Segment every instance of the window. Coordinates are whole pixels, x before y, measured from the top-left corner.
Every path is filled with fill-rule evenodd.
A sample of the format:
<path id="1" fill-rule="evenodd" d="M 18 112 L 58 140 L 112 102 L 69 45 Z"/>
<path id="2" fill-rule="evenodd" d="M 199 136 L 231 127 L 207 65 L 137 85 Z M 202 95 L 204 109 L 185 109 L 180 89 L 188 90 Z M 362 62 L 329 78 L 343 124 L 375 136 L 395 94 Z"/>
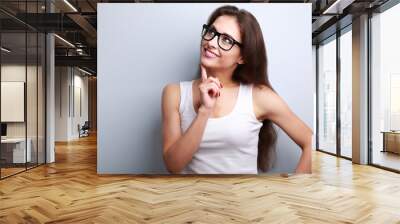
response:
<path id="1" fill-rule="evenodd" d="M 2 134 L 2 138 L 0 146 L 0 178 L 4 178 L 11 175 L 18 173 L 45 163 L 45 61 L 46 57 L 45 46 L 45 34 L 34 28 L 23 24 L 7 14 L 0 12 L 0 45 L 1 49 L 0 66 L 0 83 L 1 97 L 2 101 L 0 107 Z M 19 6 L 17 7 L 11 7 L 21 16 L 25 13 L 44 13 L 42 5 L 45 5 L 45 1 L 21 2 L 16 3 L 11 1 L 5 2 L 1 1 L 0 6 Z"/>
<path id="2" fill-rule="evenodd" d="M 318 50 L 318 113 L 318 149 L 332 153 L 336 153 L 336 40 L 334 36 L 324 43 L 319 45 Z"/>
<path id="3" fill-rule="evenodd" d="M 352 158 L 352 37 L 351 26 L 350 26 L 343 31 L 340 37 L 340 123 L 340 154 L 345 157 Z"/>
<path id="4" fill-rule="evenodd" d="M 400 170 L 400 65 L 399 61 L 400 55 L 400 33 L 398 29 L 400 22 L 400 4 L 399 4 L 381 13 L 374 14 L 371 20 L 371 82 L 370 117 L 371 123 L 370 128 L 372 144 L 371 154 L 372 164 L 381 166 L 396 170 Z"/>

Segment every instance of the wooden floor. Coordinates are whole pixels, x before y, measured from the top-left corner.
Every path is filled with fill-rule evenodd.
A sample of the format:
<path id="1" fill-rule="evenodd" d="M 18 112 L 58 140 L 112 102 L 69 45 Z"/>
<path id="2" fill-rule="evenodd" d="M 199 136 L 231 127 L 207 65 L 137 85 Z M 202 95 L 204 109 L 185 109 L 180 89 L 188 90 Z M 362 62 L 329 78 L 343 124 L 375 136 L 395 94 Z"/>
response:
<path id="1" fill-rule="evenodd" d="M 22 168 L 0 168 L 1 170 L 1 177 L 5 177 L 21 172 L 26 170 L 26 168 L 24 167 Z"/>
<path id="2" fill-rule="evenodd" d="M 400 154 L 398 154 L 390 152 L 382 152 L 377 150 L 375 151 L 374 152 L 373 157 L 372 159 L 374 164 L 376 164 L 394 169 L 399 170 L 400 170 Z"/>
<path id="3" fill-rule="evenodd" d="M 1 178 L 5 178 L 9 176 L 14 175 L 18 173 L 26 171 L 28 169 L 32 169 L 36 167 L 38 165 L 35 163 L 27 163 L 26 167 L 25 168 L 25 164 L 19 164 L 18 167 L 14 167 L 0 168 L 1 170 L 0 169 L 1 174 Z"/>
<path id="4" fill-rule="evenodd" d="M 96 137 L 89 137 L 82 140 L 56 146 L 56 163 L 39 167 L 0 181 L 0 223 L 174 223 L 324 223 L 400 223 L 400 175 L 369 166 L 354 165 L 349 161 L 318 152 L 313 153 L 313 174 L 284 177 L 277 175 L 258 176 L 254 175 L 216 176 L 100 176 L 96 175 Z"/>

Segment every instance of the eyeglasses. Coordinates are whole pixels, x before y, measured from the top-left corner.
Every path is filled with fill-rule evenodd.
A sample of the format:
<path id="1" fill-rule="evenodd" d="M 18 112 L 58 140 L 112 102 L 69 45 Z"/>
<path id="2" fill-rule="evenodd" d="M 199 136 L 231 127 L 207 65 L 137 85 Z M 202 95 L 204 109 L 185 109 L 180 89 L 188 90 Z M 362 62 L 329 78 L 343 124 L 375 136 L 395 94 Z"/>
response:
<path id="1" fill-rule="evenodd" d="M 220 33 L 215 30 L 216 29 L 205 24 L 203 26 L 202 35 L 202 39 L 207 41 L 211 41 L 216 35 L 218 37 L 218 41 L 217 41 L 219 46 L 222 50 L 229 51 L 235 44 L 239 46 L 240 48 L 243 45 L 231 37 L 229 35 Z"/>

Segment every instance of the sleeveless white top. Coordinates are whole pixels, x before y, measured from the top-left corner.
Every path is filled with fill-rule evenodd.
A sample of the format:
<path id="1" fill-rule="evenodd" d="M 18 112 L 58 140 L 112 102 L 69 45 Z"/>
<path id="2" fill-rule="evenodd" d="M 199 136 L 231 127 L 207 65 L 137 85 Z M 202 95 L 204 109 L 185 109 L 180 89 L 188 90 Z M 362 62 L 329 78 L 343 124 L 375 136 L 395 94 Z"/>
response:
<path id="1" fill-rule="evenodd" d="M 252 90 L 253 85 L 248 85 L 240 84 L 238 96 L 233 110 L 227 115 L 217 118 L 209 118 L 206 125 L 198 150 L 196 151 L 191 160 L 181 172 L 181 174 L 258 174 L 257 163 L 259 132 L 263 123 L 257 119 L 253 111 Z M 181 129 L 183 134 L 189 128 L 193 120 L 197 116 L 193 104 L 192 81 L 180 81 L 180 93 L 181 97 L 179 110 L 181 121 Z"/>

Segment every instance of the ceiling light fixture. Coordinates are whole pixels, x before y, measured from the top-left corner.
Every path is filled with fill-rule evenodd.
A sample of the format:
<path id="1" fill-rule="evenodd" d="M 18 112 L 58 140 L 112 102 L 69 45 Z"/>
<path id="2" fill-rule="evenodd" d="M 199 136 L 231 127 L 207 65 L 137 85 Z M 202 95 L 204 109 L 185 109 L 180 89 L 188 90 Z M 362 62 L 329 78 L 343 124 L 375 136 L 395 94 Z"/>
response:
<path id="1" fill-rule="evenodd" d="M 1 51 L 3 51 L 7 53 L 10 53 L 12 51 L 4 47 L 1 47 Z"/>
<path id="2" fill-rule="evenodd" d="M 78 10 L 69 2 L 67 1 L 69 0 L 64 0 L 64 1 L 73 11 L 78 12 Z"/>
<path id="3" fill-rule="evenodd" d="M 79 70 L 84 73 L 90 75 L 88 76 L 92 76 L 92 74 L 87 71 L 82 69 L 78 67 L 78 71 Z"/>
<path id="4" fill-rule="evenodd" d="M 356 0 L 337 0 L 327 8 L 322 14 L 342 14 L 344 9 L 354 2 Z"/>
<path id="5" fill-rule="evenodd" d="M 56 37 L 68 45 L 74 48 L 75 48 L 75 45 L 74 45 L 65 39 L 60 36 L 56 34 L 54 34 Z"/>

